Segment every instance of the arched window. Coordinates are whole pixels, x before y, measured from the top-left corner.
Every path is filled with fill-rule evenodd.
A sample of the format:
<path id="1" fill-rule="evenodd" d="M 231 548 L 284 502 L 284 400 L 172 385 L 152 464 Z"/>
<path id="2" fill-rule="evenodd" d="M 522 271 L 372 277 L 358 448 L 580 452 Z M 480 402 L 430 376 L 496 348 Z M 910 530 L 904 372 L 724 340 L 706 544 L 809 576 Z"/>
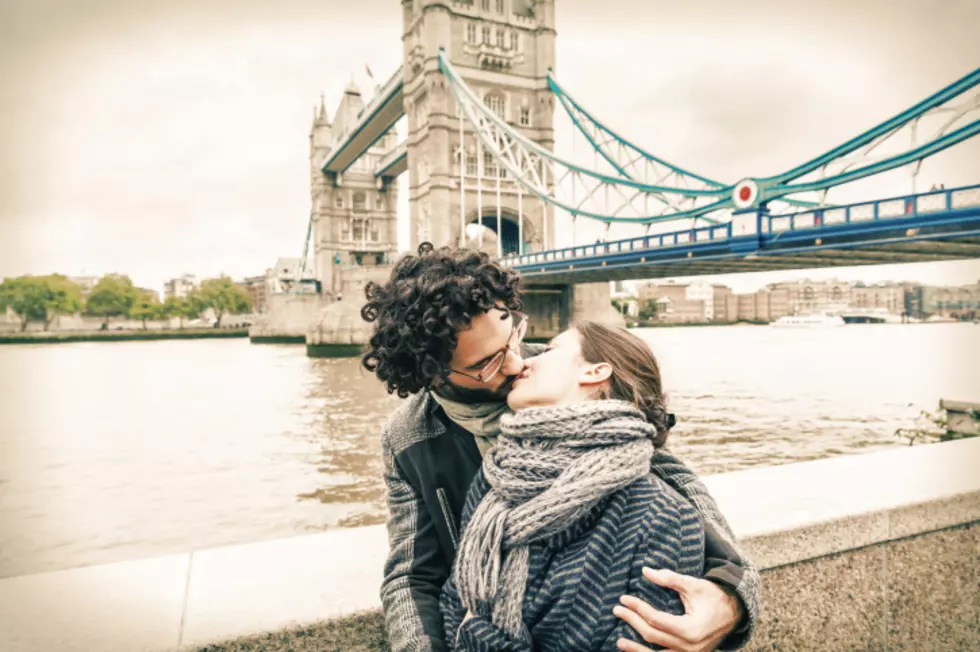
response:
<path id="1" fill-rule="evenodd" d="M 504 97 L 498 93 L 488 93 L 484 98 L 485 105 L 499 117 L 504 120 L 505 107 L 504 109 Z"/>
<path id="2" fill-rule="evenodd" d="M 810 286 L 806 286 L 803 291 L 803 297 L 805 301 L 812 301 L 815 296 L 813 288 Z"/>

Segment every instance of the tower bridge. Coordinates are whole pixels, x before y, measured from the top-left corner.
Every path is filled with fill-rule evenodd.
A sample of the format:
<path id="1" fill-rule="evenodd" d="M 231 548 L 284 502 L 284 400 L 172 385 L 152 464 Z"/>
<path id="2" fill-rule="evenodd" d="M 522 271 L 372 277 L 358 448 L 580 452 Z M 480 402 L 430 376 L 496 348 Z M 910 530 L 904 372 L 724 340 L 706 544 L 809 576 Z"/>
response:
<path id="1" fill-rule="evenodd" d="M 358 315 L 365 282 L 387 278 L 397 247 L 397 177 L 406 174 L 410 225 L 408 251 L 422 243 L 481 247 L 524 275 L 533 329 L 542 337 L 578 318 L 619 319 L 609 303 L 609 280 L 968 258 L 980 256 L 980 185 L 924 192 L 915 185 L 923 161 L 980 134 L 980 68 L 876 126 L 782 173 L 721 182 L 657 157 L 601 122 L 559 83 L 555 65 L 555 0 L 402 0 L 404 61 L 366 104 L 355 86 L 347 88 L 331 122 L 323 102 L 316 111 L 310 137 L 311 215 L 303 260 L 314 267 L 327 306 L 307 334 L 307 344 L 350 348 L 366 340 L 368 329 Z M 829 193 L 844 185 L 897 170 L 908 171 L 907 194 L 836 204 Z M 558 156 L 555 152 L 555 114 L 566 117 L 594 160 L 590 166 Z M 601 242 L 577 242 L 575 225 L 581 219 L 602 225 Z M 631 230 L 627 237 L 609 237 L 613 227 Z M 400 141 L 394 126 L 402 121 L 406 137 Z"/>

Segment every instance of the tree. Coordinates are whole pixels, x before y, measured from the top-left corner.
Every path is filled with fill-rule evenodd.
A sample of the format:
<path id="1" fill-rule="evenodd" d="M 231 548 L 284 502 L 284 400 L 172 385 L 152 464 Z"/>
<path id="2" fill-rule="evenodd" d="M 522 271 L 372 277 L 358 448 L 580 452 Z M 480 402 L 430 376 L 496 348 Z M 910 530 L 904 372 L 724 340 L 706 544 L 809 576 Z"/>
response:
<path id="1" fill-rule="evenodd" d="M 658 311 L 658 304 L 654 301 L 646 301 L 643 306 L 639 311 L 638 316 L 641 321 L 651 321 L 656 319 Z"/>
<path id="2" fill-rule="evenodd" d="M 184 320 L 196 318 L 200 312 L 196 306 L 185 298 L 170 295 L 162 305 L 161 315 L 168 318 L 173 317 L 178 317 L 180 329 L 184 327 Z"/>
<path id="3" fill-rule="evenodd" d="M 45 276 L 23 276 L 4 280 L 0 285 L 0 310 L 6 311 L 8 306 L 21 318 L 21 332 L 26 331 L 29 321 L 42 321 L 46 332 L 55 317 L 60 314 L 73 314 L 81 308 L 81 290 L 78 285 L 72 282 L 62 275 L 55 275 Z"/>
<path id="4" fill-rule="evenodd" d="M 206 280 L 188 296 L 188 302 L 200 312 L 207 308 L 211 308 L 216 317 L 215 328 L 220 327 L 222 317 L 226 314 L 240 314 L 251 310 L 251 300 L 246 293 L 226 276 Z"/>
<path id="5" fill-rule="evenodd" d="M 102 330 L 106 330 L 112 317 L 128 315 L 130 311 L 140 294 L 127 276 L 107 275 L 96 284 L 88 298 L 85 309 L 86 314 L 103 317 Z"/>
<path id="6" fill-rule="evenodd" d="M 128 316 L 133 319 L 137 319 L 141 320 L 143 330 L 147 330 L 146 320 L 158 318 L 162 313 L 162 305 L 153 293 L 142 292 L 135 300 L 128 312 Z"/>

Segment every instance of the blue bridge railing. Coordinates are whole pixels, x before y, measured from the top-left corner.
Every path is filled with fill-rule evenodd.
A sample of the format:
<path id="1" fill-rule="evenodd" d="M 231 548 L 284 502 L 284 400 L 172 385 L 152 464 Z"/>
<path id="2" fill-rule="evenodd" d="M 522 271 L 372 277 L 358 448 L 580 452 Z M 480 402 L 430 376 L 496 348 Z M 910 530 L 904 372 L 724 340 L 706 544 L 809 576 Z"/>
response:
<path id="1" fill-rule="evenodd" d="M 771 215 L 761 214 L 759 221 L 759 232 L 748 237 L 761 238 L 765 242 L 774 243 L 788 234 L 856 233 L 864 230 L 861 225 L 877 227 L 903 220 L 915 220 L 925 226 L 941 221 L 946 216 L 955 216 L 958 211 L 980 208 L 980 184 L 824 208 L 790 214 Z M 659 234 L 653 234 L 614 241 L 504 257 L 501 262 L 504 266 L 516 268 L 531 266 L 538 267 L 570 261 L 597 261 L 635 252 L 681 251 L 690 254 L 704 245 L 734 243 L 748 236 L 733 233 L 733 221 L 725 224 L 700 227 Z"/>

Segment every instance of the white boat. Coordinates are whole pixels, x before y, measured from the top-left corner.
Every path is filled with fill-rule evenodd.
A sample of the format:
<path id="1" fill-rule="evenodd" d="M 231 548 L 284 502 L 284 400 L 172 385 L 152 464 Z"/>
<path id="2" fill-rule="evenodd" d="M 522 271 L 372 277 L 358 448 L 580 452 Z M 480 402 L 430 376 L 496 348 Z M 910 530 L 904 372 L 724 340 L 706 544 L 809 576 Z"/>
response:
<path id="1" fill-rule="evenodd" d="M 836 327 L 845 325 L 845 321 L 839 316 L 815 315 L 805 315 L 803 316 L 785 316 L 770 324 L 771 326 L 780 327 L 811 328 Z"/>

